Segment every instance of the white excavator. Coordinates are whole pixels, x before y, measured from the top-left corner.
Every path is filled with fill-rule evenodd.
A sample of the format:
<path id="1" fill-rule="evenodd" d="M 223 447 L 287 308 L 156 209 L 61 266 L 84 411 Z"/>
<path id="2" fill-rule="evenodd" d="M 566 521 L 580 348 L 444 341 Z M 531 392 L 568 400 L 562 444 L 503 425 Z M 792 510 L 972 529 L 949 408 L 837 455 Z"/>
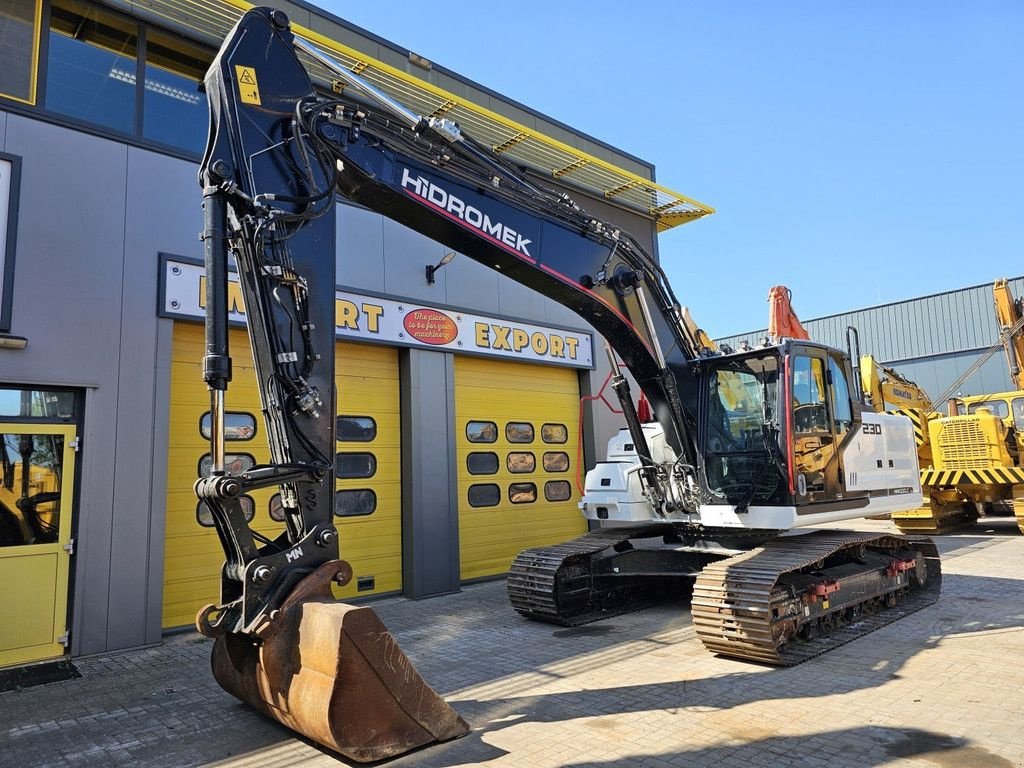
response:
<path id="1" fill-rule="evenodd" d="M 907 508 L 918 503 L 920 490 L 912 429 L 907 418 L 866 411 L 854 390 L 848 354 L 792 338 L 728 356 L 711 351 L 694 330 L 659 265 L 628 233 L 589 214 L 572 199 L 469 136 L 448 119 L 421 117 L 373 87 L 314 45 L 296 36 L 282 11 L 257 7 L 244 15 L 225 41 L 206 78 L 212 124 L 199 175 L 204 197 L 207 316 L 204 379 L 210 388 L 212 473 L 196 484 L 226 552 L 220 600 L 197 615 L 199 631 L 214 638 L 214 676 L 226 690 L 318 743 L 357 760 L 378 760 L 467 732 L 466 723 L 424 683 L 370 608 L 335 602 L 329 585 L 351 579 L 334 524 L 334 389 L 335 194 L 385 215 L 567 306 L 591 324 L 609 344 L 614 386 L 627 426 L 609 445 L 608 459 L 588 473 L 581 511 L 601 528 L 567 543 L 524 551 L 516 558 L 507 581 L 512 607 L 528 618 L 571 625 L 642 607 L 665 592 L 693 584 L 692 614 L 701 639 L 713 652 L 784 665 L 798 663 L 935 601 L 941 577 L 936 549 L 927 539 L 833 530 L 786 536 L 795 529 Z M 231 375 L 226 316 L 229 254 L 239 273 L 272 461 L 232 476 L 225 465 L 224 405 Z M 249 489 L 280 487 L 285 528 L 272 540 L 250 528 L 239 500 Z M 316 90 L 299 54 L 346 83 L 341 95 Z M 654 423 L 640 422 L 623 367 L 651 404 Z"/>

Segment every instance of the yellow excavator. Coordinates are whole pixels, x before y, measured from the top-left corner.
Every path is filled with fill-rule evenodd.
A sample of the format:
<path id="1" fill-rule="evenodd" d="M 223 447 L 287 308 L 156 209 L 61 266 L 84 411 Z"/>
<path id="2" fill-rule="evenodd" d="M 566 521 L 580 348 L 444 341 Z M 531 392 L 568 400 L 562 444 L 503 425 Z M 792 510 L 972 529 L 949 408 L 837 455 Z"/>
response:
<path id="1" fill-rule="evenodd" d="M 893 520 L 902 532 L 944 533 L 975 522 L 981 516 L 1015 515 L 1019 529 L 1024 533 L 1024 499 L 1024 476 L 1022 438 L 1024 431 L 1024 377 L 1020 365 L 1024 349 L 1024 302 L 1013 297 L 1007 279 L 1001 278 L 992 285 L 995 311 L 1000 330 L 999 340 L 947 392 L 951 395 L 1000 345 L 1004 350 L 1015 391 L 950 398 L 948 417 L 934 416 L 927 421 L 927 433 L 932 455 L 928 466 L 922 466 L 921 484 L 928 505 L 917 510 L 892 513 Z"/>

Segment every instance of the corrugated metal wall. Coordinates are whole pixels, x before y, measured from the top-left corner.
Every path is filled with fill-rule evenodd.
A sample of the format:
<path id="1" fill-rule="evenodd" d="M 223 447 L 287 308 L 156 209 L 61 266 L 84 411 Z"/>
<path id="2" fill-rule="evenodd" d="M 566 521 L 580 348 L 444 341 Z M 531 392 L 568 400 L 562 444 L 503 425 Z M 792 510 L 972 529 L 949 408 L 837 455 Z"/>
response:
<path id="1" fill-rule="evenodd" d="M 992 282 L 957 290 L 803 321 L 813 340 L 846 349 L 846 327 L 855 326 L 859 332 L 862 352 L 872 354 L 881 362 L 892 365 L 935 397 L 940 394 L 976 361 L 983 352 L 999 340 L 993 304 Z M 963 395 L 1012 389 L 1004 356 L 1000 350 L 959 388 Z M 766 328 L 717 339 L 718 343 L 737 347 L 744 339 L 755 346 L 767 334 Z M 1010 280 L 1011 292 L 1018 297 L 1024 297 L 1024 277 Z"/>

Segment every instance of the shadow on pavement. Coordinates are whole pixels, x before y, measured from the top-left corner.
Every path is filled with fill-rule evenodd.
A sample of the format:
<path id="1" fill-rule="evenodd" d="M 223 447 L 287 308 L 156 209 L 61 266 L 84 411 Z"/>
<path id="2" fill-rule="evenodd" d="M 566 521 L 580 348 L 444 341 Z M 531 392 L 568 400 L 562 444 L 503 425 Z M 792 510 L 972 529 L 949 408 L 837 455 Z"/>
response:
<path id="1" fill-rule="evenodd" d="M 496 682 L 487 687 L 487 697 L 448 699 L 475 729 L 467 738 L 398 760 L 398 765 L 444 766 L 470 762 L 488 762 L 505 753 L 485 741 L 488 736 L 523 723 L 556 723 L 582 718 L 612 718 L 617 715 L 648 712 L 678 715 L 678 729 L 686 728 L 689 711 L 725 710 L 755 702 L 832 696 L 881 686 L 901 677 L 900 671 L 909 659 L 952 638 L 1024 628 L 1024 604 L 1017 580 L 957 575 L 951 576 L 938 603 L 902 620 L 856 640 L 829 655 L 827 665 L 822 657 L 791 668 L 774 668 L 723 659 L 735 671 L 687 680 L 685 663 L 678 668 L 684 679 L 658 683 L 601 687 L 535 695 L 517 695 L 544 682 L 535 675 L 549 673 L 554 681 L 561 675 L 557 663 L 546 671 L 534 654 L 524 654 L 518 672 L 528 677 L 520 686 L 513 681 L 505 688 Z M 895 729 L 855 728 L 856 735 L 891 731 L 885 742 L 893 750 L 918 748 L 952 754 L 947 766 L 1010 766 L 986 751 L 982 761 L 971 762 L 979 748 L 936 734 Z M 594 687 L 601 685 L 601 668 L 627 658 L 636 659 L 668 647 L 655 642 L 648 649 L 637 648 L 638 642 L 626 642 L 620 654 L 615 647 L 614 632 L 597 633 L 586 626 L 570 631 L 612 642 L 605 649 L 571 661 L 571 675 L 585 675 Z M 688 637 L 667 645 L 679 647 L 682 662 L 686 661 L 684 651 L 705 653 L 690 629 Z M 572 645 L 564 630 L 554 630 L 564 636 L 548 644 L 557 647 Z M 919 753 L 885 756 L 882 749 L 878 762 Z M 781 738 L 765 740 L 771 745 L 792 740 Z M 906 636 L 911 625 L 918 640 Z"/>
<path id="2" fill-rule="evenodd" d="M 923 758 L 938 768 L 1014 768 L 1013 762 L 965 739 L 921 729 L 863 726 L 801 735 L 746 739 L 741 731 L 723 735 L 721 744 L 682 751 L 644 753 L 638 746 L 636 754 L 605 760 L 576 762 L 569 760 L 560 764 L 564 768 L 655 768 L 711 766 L 722 768 L 756 765 L 805 765 L 813 758 L 823 765 L 838 760 L 844 765 L 856 764 L 864 768 L 889 764 L 896 760 Z M 400 760 L 402 765 L 415 765 L 422 768 L 452 768 L 457 765 L 486 763 L 504 757 L 508 752 L 483 743 L 475 744 L 468 751 L 464 742 L 452 742 Z"/>

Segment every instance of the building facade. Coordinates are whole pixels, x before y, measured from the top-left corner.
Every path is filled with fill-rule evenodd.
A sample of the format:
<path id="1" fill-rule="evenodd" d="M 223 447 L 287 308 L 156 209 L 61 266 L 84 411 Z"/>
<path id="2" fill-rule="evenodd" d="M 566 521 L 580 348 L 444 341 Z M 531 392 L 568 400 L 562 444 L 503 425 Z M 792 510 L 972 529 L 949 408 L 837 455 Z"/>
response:
<path id="1" fill-rule="evenodd" d="M 236 0 L 131 3 L 76 0 L 10 0 L 0 12 L 0 219 L 6 223 L 0 261 L 0 609 L 20 619 L 0 626 L 0 666 L 156 643 L 164 631 L 190 625 L 198 608 L 217 599 L 221 553 L 209 516 L 191 492 L 195 479 L 208 469 L 208 395 L 201 378 L 203 292 L 200 191 L 196 177 L 208 121 L 201 80 L 224 34 L 248 5 Z M 336 298 L 338 426 L 336 511 L 343 557 L 352 563 L 356 576 L 339 598 L 401 593 L 417 598 L 454 591 L 465 581 L 500 576 L 520 549 L 569 538 L 587 528 L 578 510 L 579 479 L 620 423 L 604 406 L 582 408 L 580 398 L 598 393 L 608 374 L 600 338 L 571 311 L 462 256 L 425 280 L 425 269 L 447 254 L 442 246 L 374 213 L 339 201 Z M 624 228 L 656 254 L 656 232 L 711 212 L 655 183 L 653 166 L 548 118 L 304 3 L 281 2 L 300 33 L 420 113 L 453 116 L 468 132 L 569 191 L 591 212 Z M 231 339 L 236 374 L 228 396 L 231 466 L 237 470 L 268 459 L 248 344 L 240 326 Z M 272 492 L 251 498 L 253 527 L 269 536 L 281 529 Z M 326 91 L 336 85 L 314 68 L 314 81 Z M 244 325 L 244 307 L 235 300 L 232 319 Z"/>
<path id="2" fill-rule="evenodd" d="M 993 275 L 990 282 L 949 291 L 802 321 L 812 339 L 841 349 L 847 349 L 847 328 L 857 328 L 862 354 L 872 354 L 877 361 L 894 369 L 923 388 L 934 401 L 959 381 L 952 394 L 966 396 L 1009 391 L 1014 389 L 1000 341 L 993 296 L 993 282 L 1003 275 Z M 737 348 L 744 342 L 756 346 L 767 334 L 767 328 L 716 339 L 717 343 Z M 1017 298 L 1024 297 L 1024 278 L 1009 279 L 1010 292 Z M 964 381 L 959 379 L 977 366 Z"/>

